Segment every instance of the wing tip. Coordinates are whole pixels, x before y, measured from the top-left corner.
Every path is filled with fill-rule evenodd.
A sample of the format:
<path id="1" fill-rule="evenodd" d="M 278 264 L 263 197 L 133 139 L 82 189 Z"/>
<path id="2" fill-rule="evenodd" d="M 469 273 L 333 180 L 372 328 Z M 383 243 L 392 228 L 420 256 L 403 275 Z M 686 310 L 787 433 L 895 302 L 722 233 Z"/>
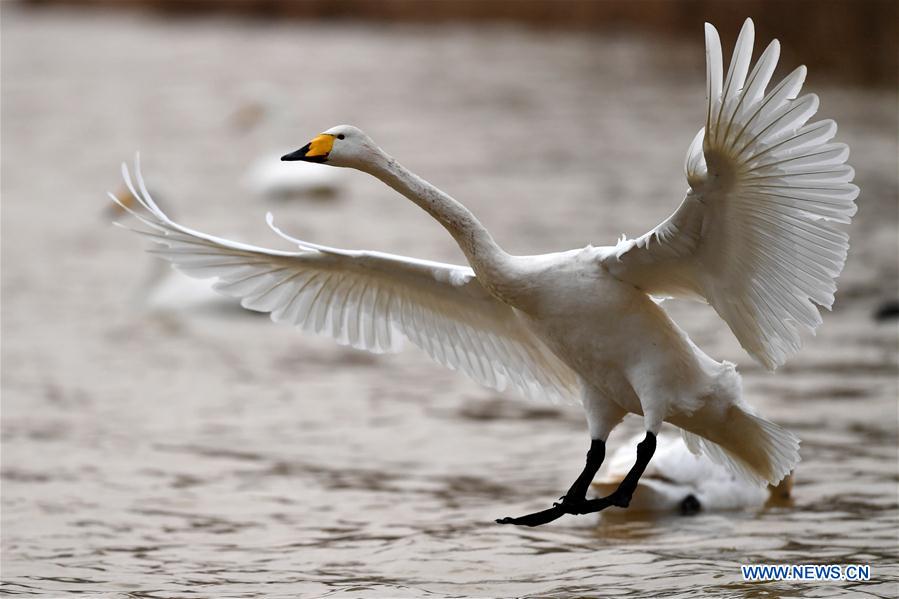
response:
<path id="1" fill-rule="evenodd" d="M 754 24 L 751 18 L 747 17 L 744 22 L 738 35 L 737 48 L 740 44 L 739 42 L 743 39 L 748 39 L 747 45 L 751 53 L 751 51 L 753 44 L 755 32 Z"/>
<path id="2" fill-rule="evenodd" d="M 714 25 L 708 22 L 704 23 L 704 33 L 707 47 L 707 51 L 716 48 L 720 49 L 720 36 L 718 31 Z"/>
<path id="3" fill-rule="evenodd" d="M 704 25 L 704 32 L 707 52 L 714 51 L 721 51 L 720 35 L 717 29 L 713 24 L 706 22 Z"/>

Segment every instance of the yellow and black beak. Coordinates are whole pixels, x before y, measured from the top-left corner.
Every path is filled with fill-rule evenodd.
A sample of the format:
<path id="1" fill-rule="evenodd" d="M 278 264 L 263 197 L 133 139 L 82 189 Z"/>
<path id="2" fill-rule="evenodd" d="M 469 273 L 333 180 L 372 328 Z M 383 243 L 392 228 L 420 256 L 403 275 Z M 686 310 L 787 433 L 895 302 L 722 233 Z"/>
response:
<path id="1" fill-rule="evenodd" d="M 281 161 L 305 161 L 309 162 L 322 163 L 326 162 L 333 146 L 335 136 L 330 134 L 320 134 L 307 144 L 301 148 L 291 153 L 285 155 L 281 157 Z"/>

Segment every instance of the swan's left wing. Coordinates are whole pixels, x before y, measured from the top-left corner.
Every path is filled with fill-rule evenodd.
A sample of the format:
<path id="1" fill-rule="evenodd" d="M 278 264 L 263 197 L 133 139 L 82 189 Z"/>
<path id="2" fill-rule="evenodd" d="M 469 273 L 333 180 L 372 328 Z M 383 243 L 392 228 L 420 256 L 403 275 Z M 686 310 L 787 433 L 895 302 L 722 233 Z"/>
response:
<path id="1" fill-rule="evenodd" d="M 222 239 L 183 227 L 169 219 L 150 198 L 136 165 L 137 190 L 123 164 L 123 178 L 147 213 L 132 212 L 148 228 L 135 231 L 148 237 L 158 245 L 154 252 L 171 262 L 179 270 L 195 278 L 216 277 L 215 290 L 239 298 L 244 308 L 271 313 L 271 319 L 335 338 L 337 342 L 378 353 L 398 351 L 405 337 L 440 363 L 452 369 L 458 369 L 485 386 L 501 390 L 510 385 L 526 396 L 569 402 L 579 397 L 577 376 L 535 337 L 515 309 L 497 300 L 484 289 L 469 268 L 374 252 L 340 250 L 288 238 L 270 224 L 274 230 L 300 247 L 297 252 L 271 250 Z"/>
<path id="2" fill-rule="evenodd" d="M 722 55 L 717 30 L 706 24 L 707 84 L 706 127 L 699 132 L 687 152 L 686 169 L 690 190 L 678 210 L 662 224 L 637 239 L 623 240 L 602 260 L 611 273 L 653 295 L 706 299 L 730 327 L 747 352 L 771 370 L 800 348 L 800 331 L 813 332 L 821 321 L 817 306 L 831 307 L 848 248 L 848 236 L 838 225 L 849 223 L 856 209 L 854 202 L 859 189 L 851 183 L 854 169 L 845 164 L 850 150 L 845 144 L 829 143 L 838 129 L 832 119 L 806 124 L 818 107 L 818 99 L 813 93 L 797 98 L 806 72 L 801 66 L 767 92 L 766 88 L 778 61 L 779 45 L 774 39 L 749 72 L 754 34 L 751 20 L 747 20 L 740 34 L 726 78 L 722 76 Z"/>

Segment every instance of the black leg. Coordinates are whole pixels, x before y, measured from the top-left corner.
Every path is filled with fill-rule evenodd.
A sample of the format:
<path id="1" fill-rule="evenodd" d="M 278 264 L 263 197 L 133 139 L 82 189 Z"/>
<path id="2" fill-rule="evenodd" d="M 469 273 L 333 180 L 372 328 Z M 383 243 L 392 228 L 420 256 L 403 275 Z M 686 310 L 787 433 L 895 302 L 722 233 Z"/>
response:
<path id="1" fill-rule="evenodd" d="M 595 513 L 611 506 L 626 508 L 629 504 L 639 480 L 652 457 L 656 448 L 656 436 L 651 432 L 647 432 L 646 437 L 637 445 L 637 460 L 628 473 L 613 493 L 605 497 L 585 501 L 578 508 L 577 514 Z"/>
<path id="2" fill-rule="evenodd" d="M 586 494 L 593 479 L 604 461 L 605 451 L 605 443 L 601 440 L 592 440 L 590 449 L 587 453 L 585 465 L 581 473 L 562 498 L 562 505 L 568 504 L 573 505 L 583 502 L 586 498 Z"/>
<path id="3" fill-rule="evenodd" d="M 530 526 L 538 526 L 552 521 L 567 513 L 578 513 L 574 511 L 584 504 L 588 488 L 604 460 L 605 450 L 604 440 L 592 440 L 590 449 L 587 454 L 585 466 L 580 474 L 563 497 L 561 502 L 548 509 L 517 518 L 508 517 L 495 520 L 501 524 L 512 524 Z"/>
<path id="4" fill-rule="evenodd" d="M 615 491 L 606 497 L 586 500 L 585 495 L 590 483 L 598 470 L 604 458 L 605 447 L 603 441 L 594 441 L 588 454 L 585 468 L 564 497 L 561 503 L 554 504 L 551 508 L 516 518 L 508 518 L 497 519 L 496 523 L 530 526 L 537 526 L 553 521 L 566 514 L 585 514 L 597 512 L 611 506 L 628 507 L 639 480 L 652 457 L 656 448 L 656 435 L 648 431 L 646 437 L 637 445 L 637 460 Z"/>
<path id="5" fill-rule="evenodd" d="M 563 516 L 566 512 L 561 504 L 556 504 L 552 507 L 542 511 L 529 514 L 518 518 L 506 517 L 494 520 L 499 524 L 509 524 L 533 527 L 551 522 Z"/>

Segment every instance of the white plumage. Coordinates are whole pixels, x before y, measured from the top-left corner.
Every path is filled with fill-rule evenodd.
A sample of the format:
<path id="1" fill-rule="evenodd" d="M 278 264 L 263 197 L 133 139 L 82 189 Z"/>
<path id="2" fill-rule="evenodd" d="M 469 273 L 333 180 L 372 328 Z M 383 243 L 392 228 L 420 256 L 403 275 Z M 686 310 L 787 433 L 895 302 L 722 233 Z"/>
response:
<path id="1" fill-rule="evenodd" d="M 242 244 L 192 231 L 169 220 L 150 198 L 137 167 L 138 192 L 123 165 L 123 178 L 150 213 L 153 220 L 134 214 L 152 230 L 144 233 L 163 243 L 165 248 L 151 251 L 172 261 L 181 272 L 199 278 L 217 277 L 214 288 L 221 293 L 240 298 L 244 308 L 271 313 L 272 320 L 300 327 L 308 332 L 332 336 L 338 343 L 377 353 L 400 351 L 403 339 L 409 339 L 442 365 L 461 370 L 478 382 L 501 391 L 510 383 L 526 396 L 560 400 L 576 392 L 576 381 L 570 371 L 545 349 L 521 323 L 515 310 L 491 297 L 476 281 L 470 268 L 373 252 L 340 250 L 289 238 L 275 228 L 270 214 L 267 220 L 274 230 L 303 249 L 299 252 L 279 252 Z"/>
<path id="2" fill-rule="evenodd" d="M 850 222 L 859 188 L 851 184 L 854 169 L 844 164 L 850 151 L 844 143 L 826 143 L 836 134 L 836 123 L 832 119 L 804 125 L 818 108 L 818 98 L 813 93 L 797 98 L 807 70 L 800 66 L 765 94 L 780 52 L 777 40 L 771 42 L 747 78 L 753 43 L 753 24 L 748 20 L 739 37 L 722 91 L 721 47 L 715 27 L 706 24 L 708 99 L 705 128 L 700 131 L 687 153 L 686 173 L 691 188 L 684 202 L 671 217 L 641 238 L 620 242 L 610 271 L 652 294 L 679 297 L 702 297 L 710 303 L 730 327 L 748 353 L 772 370 L 801 348 L 801 332 L 812 332 L 822 322 L 816 304 L 831 309 L 836 289 L 835 279 L 844 267 L 849 237 L 834 224 Z"/>
<path id="3" fill-rule="evenodd" d="M 627 413 L 641 414 L 653 442 L 663 420 L 682 428 L 690 450 L 701 450 L 748 481 L 777 483 L 799 462 L 797 437 L 758 415 L 742 400 L 740 378 L 732 364 L 717 362 L 702 352 L 656 303 L 657 296 L 697 299 L 712 304 L 751 356 L 772 370 L 800 348 L 801 334 L 821 324 L 818 306 L 830 308 L 848 247 L 848 236 L 837 227 L 850 221 L 856 195 L 846 145 L 829 143 L 837 129 L 832 120 L 806 124 L 819 104 L 815 95 L 797 97 L 806 72 L 802 66 L 767 91 L 778 56 L 778 42 L 771 43 L 750 71 L 754 27 L 748 19 L 740 34 L 728 73 L 724 76 L 718 32 L 707 24 L 707 103 L 704 126 L 690 146 L 686 159 L 687 195 L 673 215 L 646 235 L 609 246 L 535 256 L 513 256 L 505 253 L 473 215 L 454 199 L 405 169 L 357 128 L 345 125 L 332 128 L 286 158 L 360 169 L 382 180 L 430 213 L 456 240 L 472 268 L 370 252 L 344 251 L 285 237 L 300 249 L 294 252 L 267 250 L 199 233 L 171 221 L 151 200 L 138 171 L 135 195 L 148 210 L 146 234 L 159 244 L 157 252 L 192 277 L 218 277 L 217 290 L 241 298 L 245 307 L 271 313 L 273 318 L 369 351 L 395 351 L 406 338 L 444 365 L 462 370 L 478 382 L 499 389 L 510 385 L 526 396 L 582 401 L 592 438 L 602 442 Z M 617 497 L 615 505 L 627 505 L 628 498 Z"/>

